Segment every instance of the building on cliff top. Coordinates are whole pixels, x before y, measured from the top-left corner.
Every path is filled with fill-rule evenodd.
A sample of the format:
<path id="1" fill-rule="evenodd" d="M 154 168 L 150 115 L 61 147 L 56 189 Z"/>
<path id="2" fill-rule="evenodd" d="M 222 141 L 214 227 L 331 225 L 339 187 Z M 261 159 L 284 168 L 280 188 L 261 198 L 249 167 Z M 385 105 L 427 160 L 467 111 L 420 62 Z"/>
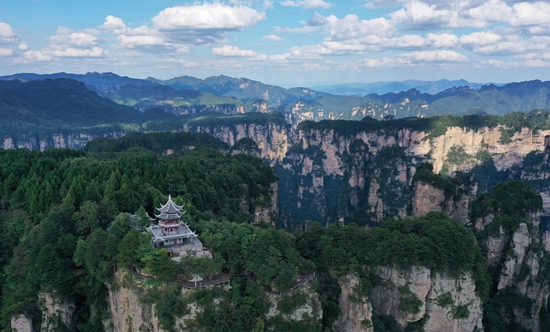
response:
<path id="1" fill-rule="evenodd" d="M 182 222 L 181 218 L 185 212 L 183 206 L 179 206 L 174 203 L 170 195 L 169 196 L 167 203 L 156 210 L 160 213 L 154 216 L 159 219 L 157 224 L 153 224 L 147 229 L 151 235 L 151 241 L 153 248 L 164 248 L 174 259 L 178 260 L 180 256 L 190 253 L 197 257 L 212 257 L 211 253 L 204 248 L 196 233 L 191 230 L 186 223 Z"/>

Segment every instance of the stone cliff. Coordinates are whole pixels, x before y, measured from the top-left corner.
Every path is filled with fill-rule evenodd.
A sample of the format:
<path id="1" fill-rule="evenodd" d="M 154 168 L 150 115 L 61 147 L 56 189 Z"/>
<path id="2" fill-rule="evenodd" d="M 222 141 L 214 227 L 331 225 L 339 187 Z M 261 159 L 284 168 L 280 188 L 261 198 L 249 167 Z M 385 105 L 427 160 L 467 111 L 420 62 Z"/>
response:
<path id="1" fill-rule="evenodd" d="M 453 331 L 476 331 L 482 329 L 482 302 L 476 291 L 475 283 L 470 275 L 456 277 L 434 274 L 427 268 L 416 266 L 407 271 L 389 267 L 380 267 L 376 273 L 380 281 L 368 296 L 359 291 L 361 280 L 356 275 L 346 275 L 339 278 L 339 283 L 342 291 L 339 300 L 341 314 L 333 325 L 333 331 L 362 331 L 369 332 L 373 331 L 373 316 L 391 316 L 402 329 L 406 328 L 411 324 L 418 328 L 422 328 L 426 332 Z"/>
<path id="2" fill-rule="evenodd" d="M 131 277 L 125 272 L 118 271 L 115 277 L 115 283 L 109 292 L 109 318 L 103 322 L 106 331 L 111 332 L 144 331 L 163 332 L 164 330 L 158 316 L 157 305 L 149 300 L 146 294 L 152 287 L 145 282 Z M 264 318 L 265 322 L 275 318 L 285 321 L 299 322 L 305 320 L 319 321 L 322 315 L 319 297 L 312 287 L 307 285 L 280 295 L 266 294 L 270 307 Z M 203 306 L 194 300 L 185 300 L 191 299 L 194 293 L 202 291 L 198 289 L 188 289 L 181 287 L 179 297 L 184 298 L 185 307 L 183 315 L 174 317 L 174 326 L 177 331 L 203 331 L 196 322 L 197 317 L 203 314 L 204 310 Z M 280 303 L 297 292 L 304 294 L 306 302 L 289 312 L 280 312 Z M 232 287 L 226 286 L 223 291 L 228 292 Z M 219 305 L 220 299 L 214 298 L 214 303 Z"/>
<path id="3" fill-rule="evenodd" d="M 100 137 L 111 138 L 119 138 L 127 134 L 123 131 L 111 132 L 100 134 L 87 134 L 83 133 L 63 134 L 53 134 L 49 136 L 41 137 L 27 137 L 24 135 L 20 137 L 11 137 L 7 136 L 2 139 L 0 148 L 6 149 L 25 148 L 31 150 L 38 150 L 43 151 L 49 148 L 65 148 L 78 149 L 82 148 L 90 141 Z"/>
<path id="4" fill-rule="evenodd" d="M 260 157 L 272 163 L 283 158 L 286 154 L 292 137 L 292 130 L 281 124 L 269 123 L 265 124 L 249 123 L 238 123 L 233 125 L 207 125 L 191 126 L 185 127 L 186 131 L 198 133 L 207 133 L 218 138 L 230 146 L 234 146 L 237 142 L 243 138 L 249 138 L 255 141 L 260 151 Z"/>

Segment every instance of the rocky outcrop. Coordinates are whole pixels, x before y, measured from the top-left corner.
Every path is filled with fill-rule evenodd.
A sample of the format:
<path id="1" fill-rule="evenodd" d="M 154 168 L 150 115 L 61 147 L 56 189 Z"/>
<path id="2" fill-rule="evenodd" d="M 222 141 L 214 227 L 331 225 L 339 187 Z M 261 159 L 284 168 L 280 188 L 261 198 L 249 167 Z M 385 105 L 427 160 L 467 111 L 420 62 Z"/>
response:
<path id="1" fill-rule="evenodd" d="M 154 304 L 143 300 L 147 287 L 137 280 L 131 280 L 131 278 L 126 272 L 118 271 L 115 276 L 114 285 L 110 288 L 108 300 L 109 310 L 109 318 L 103 322 L 104 327 L 107 332 L 147 331 L 158 332 L 165 332 L 160 326 L 158 317 L 156 313 Z M 186 315 L 176 318 L 175 326 L 181 331 L 185 331 L 192 322 L 198 313 L 202 312 L 202 308 L 195 303 L 191 303 L 187 305 Z M 192 291 L 182 288 L 182 297 L 186 296 Z"/>
<path id="2" fill-rule="evenodd" d="M 144 295 L 148 290 L 148 286 L 140 281 L 129 278 L 127 273 L 120 271 L 115 274 L 114 284 L 110 287 L 108 300 L 109 308 L 109 318 L 103 322 L 104 327 L 107 332 L 147 331 L 156 332 L 165 332 L 161 327 L 154 304 L 146 301 Z M 269 311 L 265 317 L 266 321 L 278 316 L 287 321 L 294 321 L 299 322 L 305 320 L 319 321 L 322 316 L 322 311 L 319 296 L 310 285 L 306 284 L 280 295 L 268 294 L 268 299 L 271 304 Z M 175 317 L 175 331 L 201 331 L 193 321 L 203 312 L 203 307 L 194 301 L 187 301 L 183 316 Z M 289 313 L 282 313 L 278 308 L 280 302 L 297 293 L 305 294 L 306 302 L 294 309 Z M 191 289 L 181 288 L 181 298 L 189 298 L 195 290 Z M 215 298 L 213 303 L 217 304 L 221 301 Z"/>
<path id="3" fill-rule="evenodd" d="M 14 332 L 34 332 L 33 326 L 32 324 L 32 320 L 23 315 L 19 315 L 11 318 L 11 331 Z"/>
<path id="4" fill-rule="evenodd" d="M 287 292 L 281 295 L 268 294 L 269 300 L 271 304 L 269 311 L 265 316 L 267 320 L 272 319 L 279 316 L 286 321 L 292 321 L 299 322 L 307 320 L 320 321 L 322 314 L 321 302 L 320 301 L 319 296 L 311 287 L 307 285 L 298 289 Z M 294 307 L 291 313 L 284 313 L 279 310 L 279 303 L 286 300 L 291 297 L 295 296 L 297 292 L 301 292 L 301 295 L 305 295 L 306 301 L 295 309 Z"/>
<path id="5" fill-rule="evenodd" d="M 540 331 L 540 312 L 547 303 L 549 290 L 548 282 L 541 275 L 541 268 L 543 256 L 545 255 L 539 232 L 540 213 L 529 213 L 526 217 L 526 222 L 520 223 L 513 232 L 509 232 L 501 224 L 498 233 L 489 234 L 486 240 L 482 241 L 482 245 L 486 247 L 487 257 L 487 264 L 491 269 L 497 290 L 493 297 L 506 296 L 514 293 L 516 303 L 505 303 L 513 308 L 514 317 L 509 317 L 510 313 L 504 313 L 505 308 L 498 307 L 507 322 L 513 319 L 525 329 L 536 332 Z M 483 230 L 496 220 L 494 215 L 490 214 L 476 221 L 476 229 Z M 519 303 L 530 303 L 528 310 Z"/>
<path id="6" fill-rule="evenodd" d="M 476 293 L 475 283 L 471 276 L 467 274 L 457 278 L 445 275 L 433 274 L 428 268 L 416 266 L 407 271 L 389 267 L 380 267 L 377 273 L 381 280 L 380 284 L 373 289 L 372 301 L 375 315 L 392 315 L 398 324 L 403 328 L 414 322 L 422 324 L 425 332 L 448 331 L 474 331 L 482 328 L 482 302 Z"/>
<path id="7" fill-rule="evenodd" d="M 232 147 L 238 141 L 243 138 L 249 138 L 255 141 L 260 151 L 260 157 L 265 160 L 269 161 L 273 163 L 278 160 L 282 160 L 288 149 L 290 140 L 288 135 L 292 135 L 287 129 L 285 125 L 273 123 L 262 124 L 250 123 L 244 123 L 235 125 L 191 126 L 185 128 L 186 131 L 198 133 L 207 133 L 218 138 Z"/>
<path id="8" fill-rule="evenodd" d="M 413 186 L 412 209 L 412 215 L 416 217 L 421 217 L 432 211 L 444 212 L 446 214 L 450 217 L 464 224 L 468 224 L 468 215 L 470 198 L 466 190 L 461 190 L 463 188 L 458 188 L 452 195 L 446 194 L 443 189 L 437 188 L 430 184 L 422 181 L 416 181 Z M 459 194 L 460 191 L 464 193 Z"/>
<path id="9" fill-rule="evenodd" d="M 111 138 L 119 138 L 125 135 L 126 132 L 121 131 L 119 132 L 111 132 L 100 134 L 72 133 L 74 134 L 53 134 L 48 136 L 38 137 L 28 137 L 24 135 L 20 137 L 11 137 L 7 136 L 2 139 L 1 148 L 6 149 L 25 148 L 31 150 L 38 150 L 43 151 L 49 148 L 64 148 L 79 149 L 85 146 L 90 141 L 100 137 Z"/>
<path id="10" fill-rule="evenodd" d="M 338 282 L 341 289 L 341 293 L 339 297 L 339 305 L 341 314 L 333 324 L 332 326 L 334 331 L 345 332 L 373 332 L 372 318 L 373 310 L 370 299 L 359 291 L 360 287 L 360 279 L 355 275 L 349 274 L 339 278 Z"/>
<path id="11" fill-rule="evenodd" d="M 59 298 L 55 294 L 47 293 L 39 293 L 39 302 L 42 309 L 42 320 L 41 331 L 48 332 L 53 332 L 61 330 L 65 327 L 66 329 L 70 329 L 72 324 L 73 314 L 75 310 L 74 304 L 65 302 L 65 301 Z"/>

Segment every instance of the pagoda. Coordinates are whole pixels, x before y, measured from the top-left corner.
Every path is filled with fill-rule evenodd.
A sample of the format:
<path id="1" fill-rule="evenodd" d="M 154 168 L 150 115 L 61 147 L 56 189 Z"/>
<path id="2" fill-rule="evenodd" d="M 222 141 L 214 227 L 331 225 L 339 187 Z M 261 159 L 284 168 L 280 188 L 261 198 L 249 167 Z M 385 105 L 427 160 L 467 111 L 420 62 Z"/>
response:
<path id="1" fill-rule="evenodd" d="M 186 223 L 182 222 L 181 218 L 185 212 L 183 206 L 179 206 L 174 203 L 169 194 L 168 201 L 164 205 L 157 209 L 159 213 L 155 215 L 158 220 L 158 224 L 153 224 L 147 229 L 151 235 L 151 240 L 153 248 L 165 248 L 170 255 L 176 257 L 186 253 L 189 250 L 196 253 L 202 253 L 206 252 L 196 233 L 189 229 Z"/>

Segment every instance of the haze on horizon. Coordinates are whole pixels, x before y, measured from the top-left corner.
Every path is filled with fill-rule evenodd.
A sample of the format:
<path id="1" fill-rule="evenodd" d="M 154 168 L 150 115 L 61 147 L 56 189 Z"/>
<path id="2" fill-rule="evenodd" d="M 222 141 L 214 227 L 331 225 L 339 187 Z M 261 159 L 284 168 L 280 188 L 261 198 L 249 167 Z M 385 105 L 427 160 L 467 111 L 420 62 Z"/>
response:
<path id="1" fill-rule="evenodd" d="M 506 82 L 536 79 L 547 80 L 550 73 L 550 3 L 546 1 L 460 0 L 351 0 L 338 2 L 329 0 L 229 0 L 210 2 L 199 2 L 176 0 L 141 2 L 138 7 L 133 0 L 83 2 L 77 5 L 67 0 L 38 1 L 34 0 L 8 1 L 0 0 L 0 76 L 23 72 L 50 73 L 63 71 L 72 73 L 111 72 L 137 78 L 153 77 L 163 79 L 186 75 L 204 77 L 221 74 L 258 80 L 266 83 L 286 85 L 302 85 L 317 82 L 336 83 L 417 80 L 462 79 L 477 82 Z"/>

